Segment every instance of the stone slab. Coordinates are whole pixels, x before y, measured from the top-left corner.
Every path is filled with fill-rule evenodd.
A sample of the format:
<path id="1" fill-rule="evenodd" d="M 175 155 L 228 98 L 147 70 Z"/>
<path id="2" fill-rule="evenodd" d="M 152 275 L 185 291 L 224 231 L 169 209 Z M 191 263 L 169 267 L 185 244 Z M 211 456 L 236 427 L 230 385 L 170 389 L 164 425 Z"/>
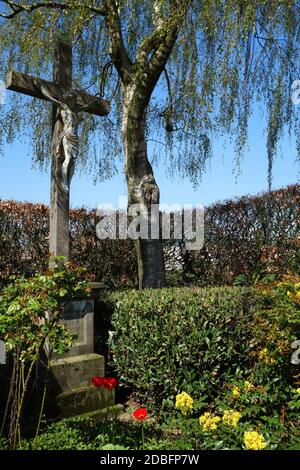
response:
<path id="1" fill-rule="evenodd" d="M 68 353 L 63 357 L 70 357 L 93 353 L 94 351 L 94 301 L 90 299 L 88 300 L 78 300 L 66 302 L 64 306 L 64 312 L 61 320 L 71 332 L 77 335 L 75 342 Z"/>
<path id="2" fill-rule="evenodd" d="M 96 375 L 99 376 L 104 376 L 105 371 L 104 367 L 105 367 L 104 357 L 93 353 L 94 354 L 89 354 L 70 357 L 65 357 L 51 361 L 51 382 L 53 382 L 54 388 L 60 393 L 83 387 L 90 386 L 92 377 Z"/>
<path id="3" fill-rule="evenodd" d="M 60 394 L 57 396 L 56 401 L 61 416 L 64 417 L 75 416 L 102 409 L 114 405 L 115 397 L 114 391 L 110 391 L 92 386 L 88 386 L 80 389 L 71 390 Z"/>
<path id="4" fill-rule="evenodd" d="M 101 282 L 89 282 L 88 285 L 89 288 L 93 290 L 98 290 L 103 289 L 105 288 L 105 284 Z"/>

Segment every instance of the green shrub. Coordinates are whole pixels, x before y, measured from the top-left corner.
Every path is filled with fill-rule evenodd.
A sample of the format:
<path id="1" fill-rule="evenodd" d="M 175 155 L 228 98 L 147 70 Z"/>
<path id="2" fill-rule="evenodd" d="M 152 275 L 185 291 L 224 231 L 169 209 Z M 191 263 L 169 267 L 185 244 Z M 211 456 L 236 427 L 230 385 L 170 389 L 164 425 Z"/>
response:
<path id="1" fill-rule="evenodd" d="M 219 401 L 239 403 L 246 413 L 257 419 L 274 414 L 279 417 L 288 415 L 291 422 L 297 421 L 299 402 L 295 398 L 299 392 L 299 363 L 300 351 L 295 349 L 300 332 L 300 276 L 284 276 L 281 281 L 258 285 L 254 288 L 212 288 L 208 289 L 192 288 L 151 290 L 140 292 L 114 293 L 115 308 L 112 319 L 114 331 L 110 342 L 115 366 L 122 380 L 132 387 L 137 397 L 146 405 L 170 411 L 174 410 L 174 399 L 176 394 L 186 390 L 198 402 L 200 409 Z M 257 387 L 257 395 L 245 396 L 241 392 L 245 381 L 249 381 Z M 235 387 L 236 397 L 231 396 Z"/>
<path id="2" fill-rule="evenodd" d="M 131 291 L 113 294 L 115 305 L 112 321 L 114 332 L 110 342 L 114 363 L 122 381 L 133 387 L 137 397 L 156 407 L 161 407 L 163 399 L 173 400 L 176 394 L 183 388 L 188 391 L 193 392 L 200 397 L 202 393 L 214 395 L 230 377 L 239 375 L 242 369 L 247 371 L 251 366 L 251 352 L 256 345 L 251 340 L 252 307 L 253 303 L 251 290 L 243 288 L 216 288 L 206 289 L 176 288 L 170 289 L 140 291 Z"/>

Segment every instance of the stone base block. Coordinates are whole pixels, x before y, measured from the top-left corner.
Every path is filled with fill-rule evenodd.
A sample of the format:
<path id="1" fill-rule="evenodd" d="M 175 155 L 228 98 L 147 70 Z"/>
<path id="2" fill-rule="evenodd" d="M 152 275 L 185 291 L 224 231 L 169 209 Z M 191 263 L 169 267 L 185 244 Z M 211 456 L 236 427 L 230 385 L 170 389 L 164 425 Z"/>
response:
<path id="1" fill-rule="evenodd" d="M 57 396 L 56 400 L 61 416 L 66 417 L 75 416 L 109 407 L 114 405 L 115 396 L 114 391 L 109 391 L 101 388 L 96 388 L 92 386 L 67 391 L 62 393 Z"/>
<path id="2" fill-rule="evenodd" d="M 66 392 L 74 389 L 83 388 L 91 385 L 91 378 L 94 376 L 104 376 L 104 357 L 93 353 L 71 357 L 66 357 L 52 361 L 51 364 L 51 369 L 52 381 L 58 393 L 62 392 Z"/>
<path id="3" fill-rule="evenodd" d="M 104 357 L 93 353 L 72 357 L 65 357 L 52 361 L 50 371 L 51 371 L 49 404 L 51 399 L 57 414 L 64 417 L 77 415 L 106 408 L 114 404 L 115 396 L 114 391 L 109 391 L 102 388 L 97 388 L 90 384 L 93 376 L 105 376 Z"/>

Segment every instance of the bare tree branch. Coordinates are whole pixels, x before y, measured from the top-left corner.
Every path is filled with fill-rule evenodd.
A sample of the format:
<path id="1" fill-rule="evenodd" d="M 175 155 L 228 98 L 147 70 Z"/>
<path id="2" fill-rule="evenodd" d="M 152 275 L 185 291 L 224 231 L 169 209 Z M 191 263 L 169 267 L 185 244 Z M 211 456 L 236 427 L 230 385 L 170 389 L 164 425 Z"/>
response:
<path id="1" fill-rule="evenodd" d="M 112 61 L 108 61 L 104 66 L 101 73 L 100 84 L 99 88 L 100 92 L 100 96 L 103 98 L 104 96 L 105 88 L 107 77 L 112 66 L 113 66 L 113 62 Z"/>
<path id="2" fill-rule="evenodd" d="M 121 79 L 124 83 L 128 83 L 131 79 L 131 75 L 132 63 L 128 55 L 124 44 L 122 32 L 120 19 L 118 9 L 118 5 L 116 0 L 104 0 L 106 21 L 109 32 L 110 39 L 111 55 L 112 60 L 116 68 Z"/>
<path id="3" fill-rule="evenodd" d="M 152 20 L 154 27 L 153 32 L 144 38 L 139 47 L 137 53 L 137 63 L 142 66 L 144 66 L 148 63 L 149 54 L 159 46 L 168 32 L 169 24 L 174 12 L 172 8 L 169 17 L 165 18 L 161 10 L 161 2 L 158 0 L 154 0 L 153 3 Z"/>
<path id="4" fill-rule="evenodd" d="M 144 70 L 145 75 L 147 75 L 147 82 L 148 92 L 151 93 L 160 76 L 163 71 L 174 46 L 182 24 L 191 4 L 192 0 L 170 0 L 170 9 L 168 17 L 164 17 L 158 3 L 154 1 L 153 22 L 155 27 L 154 31 L 143 40 L 138 48 L 137 57 L 137 62 Z M 144 98 L 147 99 L 147 93 Z M 151 57 L 148 56 L 152 53 Z"/>
<path id="5" fill-rule="evenodd" d="M 152 56 L 148 63 L 148 72 L 152 80 L 155 84 L 163 70 L 164 70 L 168 59 L 171 53 L 179 33 L 180 29 L 190 7 L 192 0 L 173 0 L 171 12 L 168 18 L 163 25 L 164 35 L 161 35 L 161 26 L 159 27 L 161 39 Z"/>
<path id="6" fill-rule="evenodd" d="M 68 5 L 65 3 L 54 2 L 50 1 L 42 2 L 36 2 L 28 4 L 16 3 L 18 2 L 7 0 L 0 0 L 1 3 L 7 5 L 12 11 L 8 13 L 0 13 L 0 17 L 7 19 L 11 19 L 23 12 L 30 13 L 37 9 L 41 8 L 52 9 L 64 10 L 68 10 L 74 9 L 74 6 Z M 104 10 L 93 5 L 82 5 L 79 1 L 77 6 L 75 7 L 79 7 L 87 9 L 92 12 L 101 16 L 105 16 Z"/>

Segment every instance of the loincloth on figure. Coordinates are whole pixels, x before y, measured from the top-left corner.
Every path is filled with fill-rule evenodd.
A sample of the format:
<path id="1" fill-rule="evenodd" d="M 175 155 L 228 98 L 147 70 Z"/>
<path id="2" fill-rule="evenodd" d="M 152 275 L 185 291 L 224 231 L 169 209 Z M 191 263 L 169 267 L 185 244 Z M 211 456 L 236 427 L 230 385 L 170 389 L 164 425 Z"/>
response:
<path id="1" fill-rule="evenodd" d="M 64 132 L 64 131 L 60 134 L 59 141 L 60 139 L 60 144 L 58 145 L 63 145 L 64 140 L 66 140 L 69 145 L 70 145 L 73 159 L 74 158 L 76 158 L 78 150 L 79 142 L 79 140 L 75 133 L 69 132 Z"/>

